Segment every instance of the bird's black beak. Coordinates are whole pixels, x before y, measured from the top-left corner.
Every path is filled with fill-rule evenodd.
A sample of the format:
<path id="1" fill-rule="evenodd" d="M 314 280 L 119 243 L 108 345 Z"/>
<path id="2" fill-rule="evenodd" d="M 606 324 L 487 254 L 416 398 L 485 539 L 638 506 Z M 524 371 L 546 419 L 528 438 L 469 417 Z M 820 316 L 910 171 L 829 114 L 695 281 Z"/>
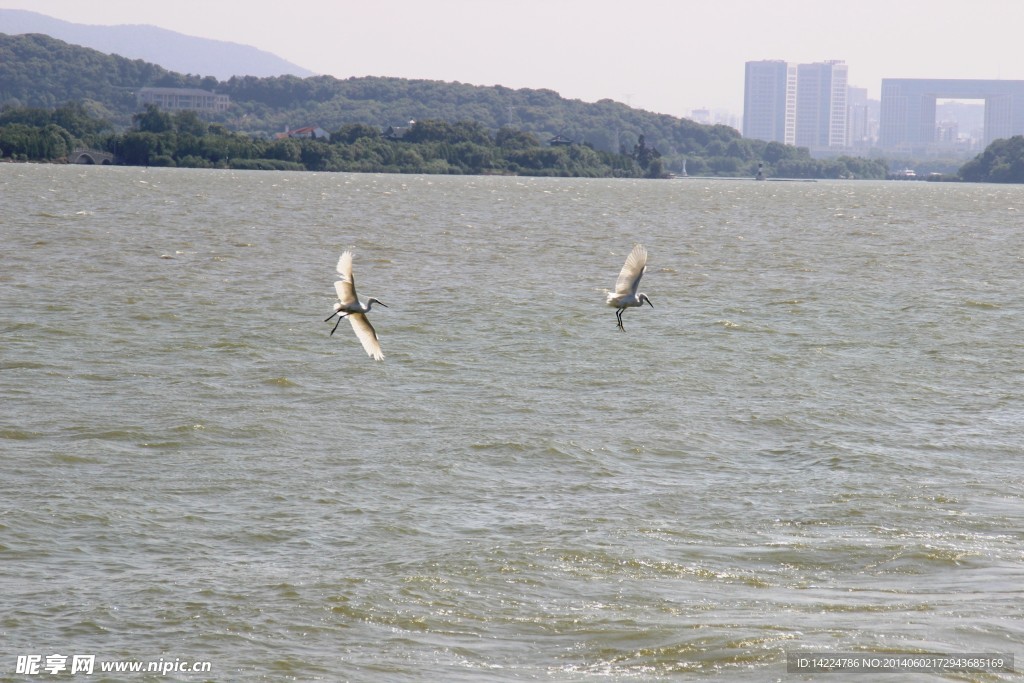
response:
<path id="1" fill-rule="evenodd" d="M 377 303 L 382 306 L 385 307 L 390 307 L 388 306 L 382 302 L 381 303 L 378 299 Z"/>
<path id="2" fill-rule="evenodd" d="M 649 299 L 645 299 L 648 304 L 653 308 L 653 304 Z"/>

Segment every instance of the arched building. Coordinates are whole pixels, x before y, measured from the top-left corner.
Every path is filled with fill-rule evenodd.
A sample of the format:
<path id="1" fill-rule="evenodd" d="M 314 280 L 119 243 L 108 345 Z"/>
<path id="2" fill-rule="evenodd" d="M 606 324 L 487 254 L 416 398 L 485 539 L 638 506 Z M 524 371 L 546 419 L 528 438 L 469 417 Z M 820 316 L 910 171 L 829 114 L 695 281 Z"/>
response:
<path id="1" fill-rule="evenodd" d="M 923 150 L 936 143 L 936 99 L 954 99 L 985 100 L 984 130 L 984 142 L 986 146 L 994 140 L 1024 134 L 1024 80 L 923 79 L 883 79 L 881 91 L 879 147 L 886 150 L 897 150 L 910 152 Z"/>

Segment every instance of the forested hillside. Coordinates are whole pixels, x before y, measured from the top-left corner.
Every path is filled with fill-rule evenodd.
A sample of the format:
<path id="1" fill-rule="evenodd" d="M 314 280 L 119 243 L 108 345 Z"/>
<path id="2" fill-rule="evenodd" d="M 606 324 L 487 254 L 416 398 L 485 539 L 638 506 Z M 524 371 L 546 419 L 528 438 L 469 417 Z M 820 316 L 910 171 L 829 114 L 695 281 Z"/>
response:
<path id="1" fill-rule="evenodd" d="M 1007 139 L 994 140 L 983 152 L 967 163 L 960 169 L 959 174 L 962 179 L 973 182 L 1024 183 L 1024 136 L 1017 135 Z"/>
<path id="2" fill-rule="evenodd" d="M 137 107 L 135 92 L 142 87 L 169 83 L 175 80 L 172 74 L 159 66 L 139 60 L 130 60 L 73 45 L 38 34 L 11 36 L 0 33 L 0 108 L 15 107 L 36 107 L 53 108 L 68 102 L 78 101 L 86 103 L 88 109 L 118 125 L 128 126 Z M 211 79 L 210 85 L 216 85 L 215 79 Z"/>
<path id="3" fill-rule="evenodd" d="M 0 109 L 35 108 L 53 109 L 68 103 L 79 103 L 89 114 L 110 123 L 115 130 L 127 131 L 137 124 L 141 107 L 135 97 L 141 87 L 191 87 L 229 95 L 231 109 L 206 120 L 231 132 L 268 140 L 285 129 L 316 125 L 334 134 L 345 126 L 361 124 L 377 128 L 408 127 L 413 120 L 475 124 L 495 136 L 503 129 L 521 131 L 544 143 L 553 137 L 597 151 L 651 157 L 663 171 L 695 174 L 752 176 L 762 162 L 768 174 L 801 177 L 885 177 L 884 163 L 860 159 L 812 160 L 805 149 L 745 139 L 732 127 L 701 125 L 689 120 L 638 110 L 610 100 L 589 103 L 567 99 L 550 90 L 476 86 L 457 83 L 375 77 L 341 79 L 325 76 L 302 78 L 290 76 L 265 78 L 245 77 L 221 81 L 209 76 L 173 73 L 153 64 L 104 54 L 40 35 L 0 36 Z M 682 87 L 686 84 L 671 83 L 665 87 Z"/>
<path id="4" fill-rule="evenodd" d="M 741 139 L 736 130 L 722 126 L 704 126 L 688 120 L 638 110 L 607 100 L 592 104 L 563 98 L 551 90 L 514 89 L 395 78 L 366 77 L 341 80 L 328 76 L 301 78 L 290 76 L 263 78 L 245 77 L 219 81 L 215 78 L 173 73 L 153 64 L 104 54 L 40 35 L 0 36 L 0 106 L 53 107 L 68 101 L 87 101 L 87 108 L 126 128 L 140 108 L 134 94 L 142 87 L 196 87 L 231 96 L 231 111 L 215 119 L 236 131 L 270 136 L 285 129 L 315 124 L 330 131 L 355 122 L 378 126 L 405 126 L 412 120 L 474 121 L 495 132 L 505 125 L 546 138 L 557 135 L 607 151 L 632 148 L 643 134 L 649 144 L 665 155 L 684 154 L 703 155 L 712 142 L 711 156 L 728 154 L 727 145 Z"/>

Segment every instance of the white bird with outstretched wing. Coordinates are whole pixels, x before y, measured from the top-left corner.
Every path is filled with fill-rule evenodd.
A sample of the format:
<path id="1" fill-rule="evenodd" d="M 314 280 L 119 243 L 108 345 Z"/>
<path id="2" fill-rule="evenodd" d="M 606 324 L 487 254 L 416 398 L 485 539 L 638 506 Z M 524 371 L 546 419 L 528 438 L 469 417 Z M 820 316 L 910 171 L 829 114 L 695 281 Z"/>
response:
<path id="1" fill-rule="evenodd" d="M 387 307 L 384 303 L 373 297 L 368 298 L 366 304 L 359 302 L 356 292 L 353 271 L 353 253 L 349 249 L 341 255 L 337 264 L 337 271 L 342 279 L 334 282 L 339 301 L 334 306 L 334 313 L 325 320 L 325 323 L 335 316 L 339 318 L 330 334 L 334 333 L 343 318 L 347 317 L 355 333 L 368 355 L 375 360 L 382 360 L 384 356 L 376 333 L 366 315 L 374 303 Z"/>
<path id="2" fill-rule="evenodd" d="M 616 308 L 617 324 L 618 328 L 623 331 L 622 314 L 627 307 L 639 307 L 645 302 L 653 308 L 653 305 L 646 294 L 637 292 L 641 278 L 645 272 L 648 255 L 646 248 L 641 244 L 636 244 L 627 258 L 616 281 L 615 291 L 608 294 L 606 304 Z"/>

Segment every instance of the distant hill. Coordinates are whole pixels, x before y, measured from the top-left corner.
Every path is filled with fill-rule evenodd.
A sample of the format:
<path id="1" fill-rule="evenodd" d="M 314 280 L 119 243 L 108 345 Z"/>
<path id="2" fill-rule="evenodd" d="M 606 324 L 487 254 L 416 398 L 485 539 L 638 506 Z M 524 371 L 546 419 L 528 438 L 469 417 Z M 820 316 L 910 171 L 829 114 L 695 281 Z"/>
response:
<path id="1" fill-rule="evenodd" d="M 12 35 L 35 33 L 46 35 L 74 44 L 132 59 L 141 59 L 161 66 L 170 71 L 214 77 L 222 81 L 235 76 L 266 77 L 288 75 L 303 77 L 312 76 L 313 72 L 291 63 L 271 53 L 249 46 L 228 42 L 194 37 L 148 25 L 120 25 L 112 26 L 77 24 L 55 19 L 35 12 L 0 8 L 0 33 Z"/>
<path id="2" fill-rule="evenodd" d="M 645 135 L 646 144 L 667 155 L 688 154 L 699 156 L 714 143 L 712 154 L 727 154 L 727 146 L 741 138 L 735 130 L 722 126 L 705 126 L 689 120 L 639 110 L 607 99 L 593 104 L 565 98 L 547 89 L 521 89 L 385 77 L 334 78 L 329 76 L 232 77 L 223 82 L 212 76 L 184 75 L 142 60 L 105 54 L 41 34 L 0 35 L 0 106 L 53 107 L 69 101 L 88 101 L 90 110 L 122 128 L 131 124 L 132 115 L 142 110 L 135 95 L 143 87 L 199 88 L 230 96 L 230 110 L 211 118 L 235 130 L 268 136 L 288 128 L 316 125 L 332 132 L 347 124 L 406 127 L 410 120 L 474 121 L 493 131 L 505 126 L 533 133 L 545 140 L 557 135 L 609 151 L 631 148 Z"/>
<path id="3" fill-rule="evenodd" d="M 353 125 L 369 126 L 379 130 L 408 128 L 411 121 L 471 122 L 495 136 L 501 129 L 530 133 L 543 143 L 553 140 L 560 145 L 579 143 L 599 151 L 660 159 L 664 169 L 696 174 L 753 176 L 763 159 L 767 172 L 796 177 L 872 177 L 873 169 L 810 160 L 806 149 L 742 138 L 736 130 L 722 125 L 707 126 L 685 119 L 644 111 L 607 99 L 592 103 L 564 98 L 550 89 L 523 89 L 387 77 L 354 77 L 342 80 L 329 76 L 233 76 L 227 79 L 171 71 L 147 61 L 107 54 L 38 33 L 15 35 L 0 33 L 0 110 L 22 108 L 51 110 L 67 103 L 80 103 L 89 115 L 108 121 L 116 131 L 132 127 L 134 116 L 144 109 L 137 97 L 141 87 L 197 88 L 230 97 L 228 110 L 204 115 L 208 121 L 257 139 L 271 139 L 284 130 L 316 125 L 333 134 Z"/>

